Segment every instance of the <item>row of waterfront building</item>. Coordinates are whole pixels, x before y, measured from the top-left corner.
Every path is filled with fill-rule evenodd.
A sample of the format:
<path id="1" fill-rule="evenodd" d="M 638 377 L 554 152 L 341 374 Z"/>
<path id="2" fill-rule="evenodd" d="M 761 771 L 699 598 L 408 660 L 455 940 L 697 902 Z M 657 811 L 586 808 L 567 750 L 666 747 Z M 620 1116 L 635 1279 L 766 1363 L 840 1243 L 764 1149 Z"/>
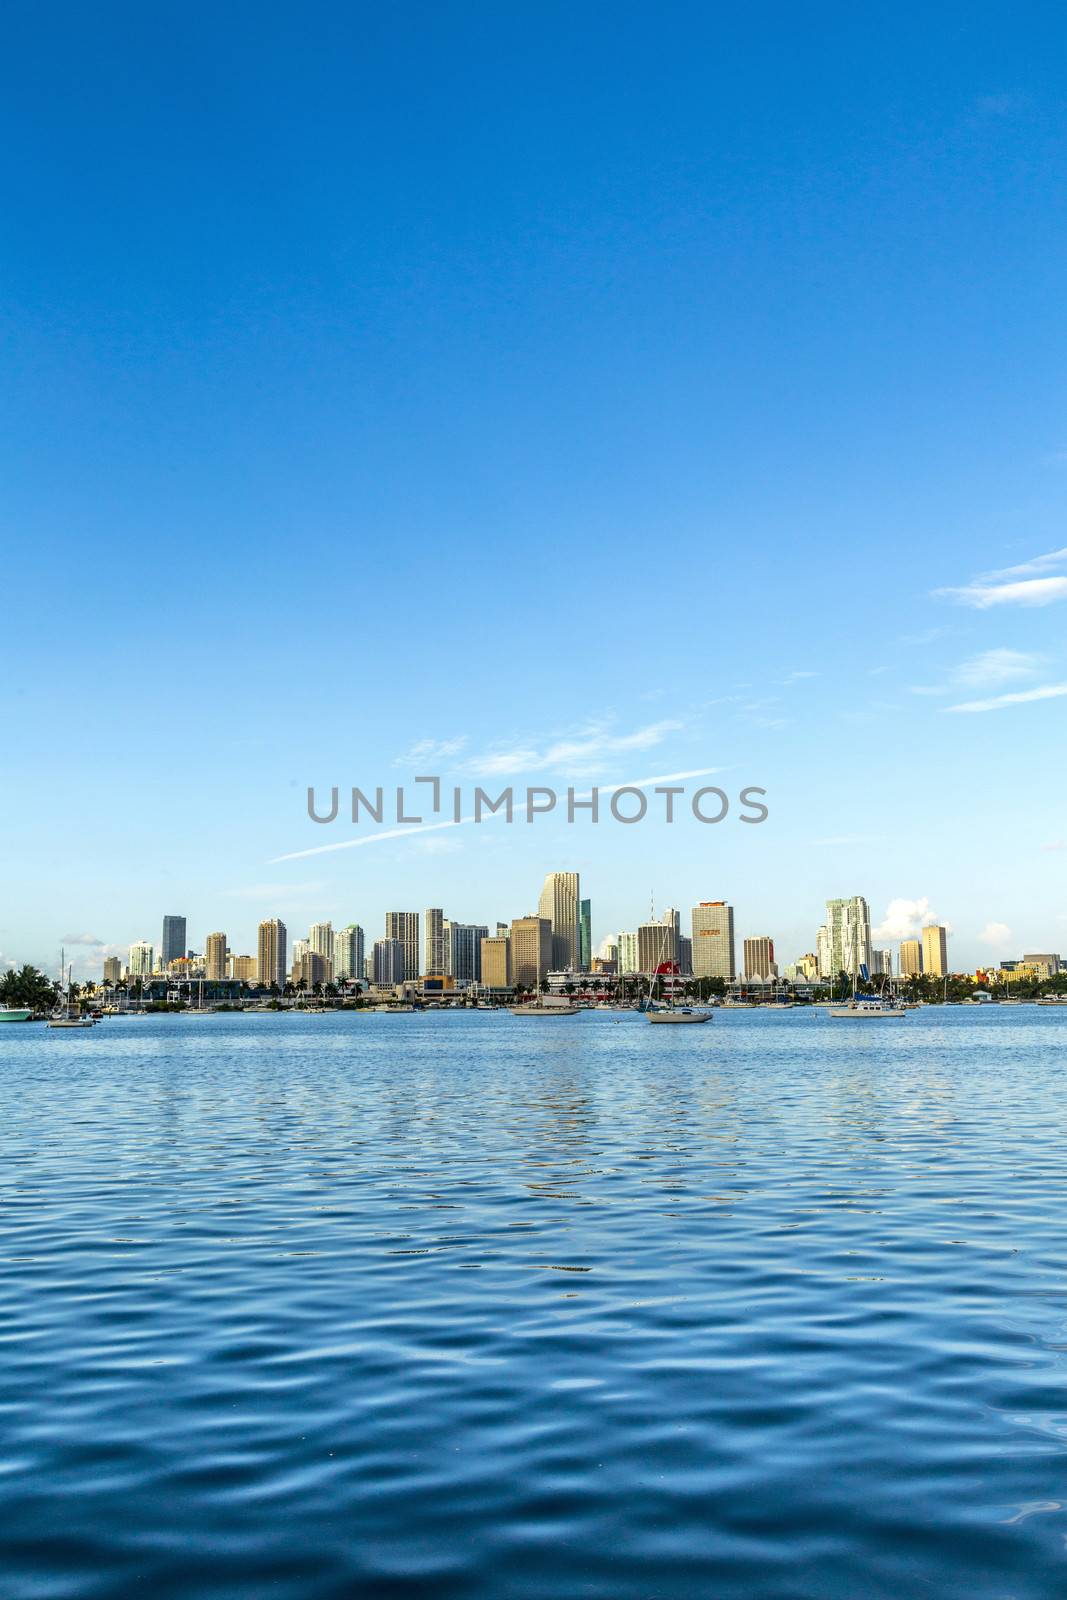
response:
<path id="1" fill-rule="evenodd" d="M 289 948 L 288 929 L 278 917 L 260 922 L 255 954 L 232 951 L 225 931 L 208 933 L 202 954 L 188 948 L 186 917 L 164 916 L 160 951 L 144 940 L 131 945 L 126 966 L 115 956 L 105 960 L 103 979 L 111 984 L 163 975 L 173 979 L 233 980 L 259 986 L 313 988 L 325 983 L 367 983 L 384 988 L 421 979 L 439 981 L 441 987 L 536 988 L 553 972 L 631 975 L 666 971 L 728 983 L 784 980 L 812 983 L 847 975 L 944 977 L 949 973 L 946 927 L 935 924 L 900 942 L 898 952 L 874 946 L 868 902 L 861 896 L 829 900 L 813 949 L 780 969 L 771 935 L 755 935 L 742 940 L 742 962 L 737 961 L 734 906 L 723 900 L 704 900 L 691 908 L 688 933 L 683 931 L 681 912 L 671 907 L 632 930 L 607 935 L 593 954 L 590 900 L 581 896 L 578 872 L 556 871 L 545 877 L 536 912 L 493 925 L 464 923 L 446 917 L 442 908 L 386 912 L 382 937 L 367 948 L 363 927 L 354 922 L 336 930 L 330 921 L 317 922 Z M 1060 971 L 1058 955 L 1029 955 L 1000 969 L 1045 979 Z"/>

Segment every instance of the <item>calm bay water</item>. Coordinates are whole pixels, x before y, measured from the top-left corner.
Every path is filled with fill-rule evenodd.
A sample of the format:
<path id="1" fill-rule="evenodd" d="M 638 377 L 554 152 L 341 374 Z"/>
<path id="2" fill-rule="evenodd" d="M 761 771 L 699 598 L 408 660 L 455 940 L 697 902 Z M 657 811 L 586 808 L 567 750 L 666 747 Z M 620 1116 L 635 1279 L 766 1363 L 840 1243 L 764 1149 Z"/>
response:
<path id="1" fill-rule="evenodd" d="M 1060 1596 L 1067 1591 L 1067 1015 L 1031 1007 L 928 1010 L 899 1023 L 849 1024 L 806 1012 L 720 1015 L 705 1029 L 653 1029 L 636 1016 L 608 1013 L 530 1023 L 495 1014 L 111 1020 L 86 1035 L 10 1025 L 0 1030 L 0 1587 L 5 1600 L 106 1600 L 143 1592 L 158 1600 L 339 1600 L 339 1596 L 720 1597 Z"/>

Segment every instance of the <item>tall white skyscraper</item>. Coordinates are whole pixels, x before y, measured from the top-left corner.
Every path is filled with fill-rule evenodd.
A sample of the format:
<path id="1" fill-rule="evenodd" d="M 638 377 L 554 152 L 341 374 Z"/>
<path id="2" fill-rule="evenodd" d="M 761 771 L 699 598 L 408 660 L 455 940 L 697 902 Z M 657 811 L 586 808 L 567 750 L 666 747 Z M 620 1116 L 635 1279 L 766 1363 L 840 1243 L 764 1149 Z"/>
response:
<path id="1" fill-rule="evenodd" d="M 131 978 L 145 978 L 151 976 L 154 968 L 154 947 L 149 943 L 142 940 L 129 946 L 128 961 L 128 970 Z"/>
<path id="2" fill-rule="evenodd" d="M 617 943 L 618 952 L 617 956 L 619 973 L 623 975 L 636 973 L 640 970 L 639 965 L 639 959 L 638 936 L 636 931 L 619 933 Z"/>
<path id="3" fill-rule="evenodd" d="M 322 957 L 327 964 L 327 978 L 332 977 L 333 973 L 335 934 L 330 921 L 312 924 L 307 941 L 310 951 Z"/>
<path id="4" fill-rule="evenodd" d="M 429 976 L 441 976 L 447 973 L 445 934 L 444 929 L 445 920 L 442 908 L 428 908 L 423 912 L 424 926 L 425 954 L 423 972 Z"/>
<path id="5" fill-rule="evenodd" d="M 579 969 L 581 944 L 580 925 L 579 875 L 575 872 L 552 872 L 546 876 L 539 900 L 538 915 L 550 921 L 552 933 L 552 965 L 555 970 Z"/>
<path id="6" fill-rule="evenodd" d="M 835 978 L 841 971 L 850 976 L 858 975 L 861 967 L 865 965 L 870 972 L 872 965 L 871 930 L 868 904 L 863 896 L 848 897 L 826 901 L 827 919 L 819 934 L 820 976 Z"/>
<path id="7" fill-rule="evenodd" d="M 694 976 L 698 978 L 717 978 L 731 983 L 736 976 L 733 906 L 725 902 L 702 902 L 692 909 L 692 962 Z"/>
<path id="8" fill-rule="evenodd" d="M 364 977 L 364 933 L 359 925 L 351 924 L 334 934 L 334 975 L 337 980 L 360 979 Z"/>

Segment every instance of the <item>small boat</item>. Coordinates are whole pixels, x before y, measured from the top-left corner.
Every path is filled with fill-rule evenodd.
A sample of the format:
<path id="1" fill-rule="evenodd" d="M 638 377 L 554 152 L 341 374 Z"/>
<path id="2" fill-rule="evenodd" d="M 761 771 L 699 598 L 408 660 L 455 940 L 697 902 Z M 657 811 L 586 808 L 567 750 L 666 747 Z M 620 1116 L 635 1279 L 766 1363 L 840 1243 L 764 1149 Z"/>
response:
<path id="1" fill-rule="evenodd" d="M 663 1009 L 650 1009 L 645 1012 L 649 1023 L 694 1024 L 710 1022 L 714 1016 L 711 1011 L 698 1010 L 688 1007 L 667 1007 Z"/>
<path id="2" fill-rule="evenodd" d="M 576 1005 L 568 1004 L 555 1005 L 543 1002 L 532 1002 L 528 1004 L 509 1007 L 511 1015 L 521 1017 L 547 1017 L 572 1016 L 578 1014 L 580 1008 Z"/>
<path id="3" fill-rule="evenodd" d="M 829 1015 L 834 1018 L 858 1019 L 863 1018 L 905 1018 L 907 1013 L 904 1007 L 891 1001 L 887 1001 L 875 996 L 854 995 L 850 1002 L 837 1006 L 832 1006 L 829 1010 Z"/>

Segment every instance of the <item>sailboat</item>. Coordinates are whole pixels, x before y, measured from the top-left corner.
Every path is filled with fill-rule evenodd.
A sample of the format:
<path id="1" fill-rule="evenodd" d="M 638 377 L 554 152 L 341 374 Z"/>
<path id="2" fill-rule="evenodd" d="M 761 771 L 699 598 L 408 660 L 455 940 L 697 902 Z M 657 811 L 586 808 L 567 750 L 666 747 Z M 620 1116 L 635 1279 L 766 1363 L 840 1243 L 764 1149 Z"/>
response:
<path id="1" fill-rule="evenodd" d="M 688 1006 L 678 1007 L 675 1003 L 672 984 L 672 992 L 669 1002 L 656 1002 L 656 990 L 660 977 L 660 969 L 664 964 L 663 957 L 665 949 L 667 925 L 664 923 L 664 933 L 661 941 L 660 956 L 648 1004 L 643 1011 L 649 1023 L 662 1024 L 697 1024 L 710 1022 L 714 1014 L 708 1010 L 698 1010 Z M 677 971 L 677 963 L 673 964 Z"/>
<path id="2" fill-rule="evenodd" d="M 906 1018 L 907 1011 L 891 992 L 888 999 L 883 995 L 866 995 L 857 993 L 857 972 L 850 950 L 850 964 L 853 969 L 853 989 L 851 1000 L 841 1006 L 830 1006 L 829 1015 L 834 1018 L 858 1019 L 865 1018 Z M 866 963 L 860 963 L 858 975 L 866 983 L 869 979 L 869 970 Z"/>
<path id="3" fill-rule="evenodd" d="M 80 1006 L 74 1000 L 72 991 L 71 970 L 66 967 L 64 949 L 61 959 L 61 986 L 63 973 L 66 973 L 66 999 L 59 1005 L 48 1020 L 47 1024 L 48 1028 L 93 1028 L 95 1019 L 81 1014 Z"/>

